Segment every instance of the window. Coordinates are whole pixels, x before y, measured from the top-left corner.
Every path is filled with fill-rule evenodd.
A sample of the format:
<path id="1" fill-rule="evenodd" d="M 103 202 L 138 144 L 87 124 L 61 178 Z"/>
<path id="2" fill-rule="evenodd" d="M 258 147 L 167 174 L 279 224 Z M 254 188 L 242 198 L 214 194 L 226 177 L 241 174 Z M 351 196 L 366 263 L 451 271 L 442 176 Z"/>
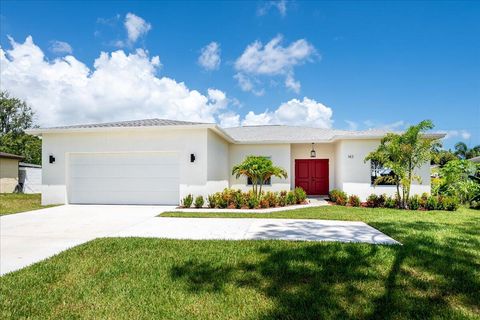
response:
<path id="1" fill-rule="evenodd" d="M 377 185 L 393 185 L 395 184 L 393 180 L 394 175 L 395 175 L 393 171 L 390 169 L 383 166 L 380 162 L 373 160 L 371 162 L 371 184 L 375 184 L 376 180 L 381 177 L 386 177 L 377 183 Z M 393 179 L 388 179 L 389 177 Z"/>
<path id="2" fill-rule="evenodd" d="M 271 185 L 271 178 L 268 178 L 264 183 L 263 185 Z M 247 178 L 247 185 L 252 185 L 252 180 L 249 178 Z"/>

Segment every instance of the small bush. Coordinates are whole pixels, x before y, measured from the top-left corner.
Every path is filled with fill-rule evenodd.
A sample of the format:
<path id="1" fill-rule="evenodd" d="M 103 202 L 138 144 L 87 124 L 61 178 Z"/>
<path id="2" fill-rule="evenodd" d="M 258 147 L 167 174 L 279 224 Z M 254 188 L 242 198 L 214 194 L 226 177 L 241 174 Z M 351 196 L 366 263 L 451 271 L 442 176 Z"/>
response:
<path id="1" fill-rule="evenodd" d="M 287 205 L 287 191 L 281 191 L 278 198 L 278 202 L 279 206 L 283 207 Z"/>
<path id="2" fill-rule="evenodd" d="M 386 197 L 385 202 L 384 204 L 385 208 L 389 208 L 393 209 L 394 208 L 398 208 L 398 202 L 395 198 L 391 197 Z"/>
<path id="3" fill-rule="evenodd" d="M 479 201 L 474 200 L 470 202 L 469 207 L 469 208 L 477 210 L 480 210 L 480 201 Z"/>
<path id="4" fill-rule="evenodd" d="M 235 208 L 240 209 L 245 205 L 245 198 L 243 194 L 240 190 L 237 190 L 234 195 L 234 199 L 233 200 Z"/>
<path id="5" fill-rule="evenodd" d="M 408 209 L 413 210 L 418 210 L 420 207 L 420 197 L 417 195 L 413 195 L 409 197 L 408 202 Z"/>
<path id="6" fill-rule="evenodd" d="M 307 197 L 307 195 L 305 191 L 300 187 L 296 187 L 294 190 L 294 193 L 296 198 L 296 202 L 297 204 L 301 204 L 304 203 Z"/>
<path id="7" fill-rule="evenodd" d="M 263 208 L 269 208 L 269 203 L 268 199 L 264 198 L 262 198 L 259 203 L 260 207 Z"/>
<path id="8" fill-rule="evenodd" d="M 216 208 L 217 203 L 216 199 L 216 195 L 214 194 L 210 194 L 212 195 L 208 195 L 208 204 L 209 208 Z"/>
<path id="9" fill-rule="evenodd" d="M 266 193 L 264 197 L 269 203 L 269 207 L 274 207 L 278 206 L 278 194 L 274 192 L 270 192 L 270 191 Z"/>
<path id="10" fill-rule="evenodd" d="M 420 208 L 426 210 L 426 204 L 429 197 L 429 194 L 425 192 L 423 193 L 422 194 L 420 198 Z"/>
<path id="11" fill-rule="evenodd" d="M 443 199 L 443 204 L 444 210 L 452 211 L 456 211 L 457 210 L 459 205 L 459 201 L 456 198 L 452 197 L 446 197 L 444 198 Z"/>
<path id="12" fill-rule="evenodd" d="M 367 207 L 373 208 L 377 207 L 378 200 L 378 196 L 376 194 L 372 194 L 368 196 L 367 199 L 366 203 Z"/>
<path id="13" fill-rule="evenodd" d="M 181 203 L 184 208 L 190 208 L 193 202 L 193 196 L 192 194 L 188 194 L 187 196 L 182 199 Z"/>
<path id="14" fill-rule="evenodd" d="M 444 207 L 445 201 L 445 197 L 443 196 L 438 196 L 437 199 L 437 203 L 435 209 L 438 210 L 445 210 L 445 205 Z"/>
<path id="15" fill-rule="evenodd" d="M 342 191 L 338 193 L 336 197 L 336 204 L 341 206 L 345 206 L 346 205 L 348 200 L 347 195 L 345 192 Z"/>
<path id="16" fill-rule="evenodd" d="M 292 205 L 296 204 L 296 197 L 294 192 L 293 191 L 289 191 L 287 194 L 286 199 L 286 201 L 288 205 Z"/>
<path id="17" fill-rule="evenodd" d="M 247 205 L 249 209 L 253 209 L 258 208 L 259 204 L 259 200 L 254 196 L 249 196 L 247 201 Z"/>
<path id="18" fill-rule="evenodd" d="M 348 204 L 353 207 L 360 207 L 361 204 L 360 199 L 357 195 L 351 195 L 348 200 Z"/>
<path id="19" fill-rule="evenodd" d="M 200 195 L 195 198 L 194 204 L 195 208 L 202 208 L 204 204 L 204 200 L 203 196 Z"/>
<path id="20" fill-rule="evenodd" d="M 330 201 L 335 202 L 336 202 L 338 194 L 341 193 L 342 193 L 342 191 L 337 189 L 332 189 L 329 193 L 329 197 Z"/>
<path id="21" fill-rule="evenodd" d="M 438 206 L 438 202 L 437 197 L 433 196 L 429 196 L 426 202 L 425 208 L 427 209 L 425 210 L 435 210 Z"/>

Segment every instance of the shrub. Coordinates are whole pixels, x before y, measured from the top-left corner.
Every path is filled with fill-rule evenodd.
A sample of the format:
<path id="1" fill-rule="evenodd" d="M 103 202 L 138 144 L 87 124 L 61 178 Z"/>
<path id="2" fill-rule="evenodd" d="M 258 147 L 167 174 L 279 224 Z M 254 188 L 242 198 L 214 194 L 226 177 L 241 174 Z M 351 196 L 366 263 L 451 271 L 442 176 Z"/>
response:
<path id="1" fill-rule="evenodd" d="M 374 208 L 381 207 L 385 207 L 385 203 L 387 200 L 387 196 L 384 194 L 380 195 L 372 194 L 370 195 L 369 195 L 366 202 L 368 208 L 369 207 Z"/>
<path id="2" fill-rule="evenodd" d="M 296 197 L 294 192 L 293 191 L 289 191 L 287 194 L 286 198 L 286 202 L 288 205 L 292 205 L 296 204 Z"/>
<path id="3" fill-rule="evenodd" d="M 247 201 L 247 205 L 249 209 L 254 209 L 258 207 L 259 206 L 259 202 L 257 198 L 258 197 L 253 196 L 249 196 Z"/>
<path id="4" fill-rule="evenodd" d="M 278 194 L 274 192 L 270 192 L 270 191 L 266 193 L 264 197 L 269 203 L 269 207 L 275 207 L 277 206 L 279 201 L 278 200 Z"/>
<path id="5" fill-rule="evenodd" d="M 435 210 L 438 206 L 438 204 L 437 197 L 433 196 L 429 196 L 426 202 L 426 204 L 425 208 L 428 210 Z"/>
<path id="6" fill-rule="evenodd" d="M 470 202 L 469 206 L 471 209 L 480 210 L 480 201 L 478 201 L 474 200 Z"/>
<path id="7" fill-rule="evenodd" d="M 342 192 L 343 191 L 341 191 L 337 189 L 332 189 L 329 193 L 329 197 L 330 201 L 335 202 L 336 202 L 338 194 Z"/>
<path id="8" fill-rule="evenodd" d="M 188 194 L 187 196 L 182 199 L 181 203 L 184 208 L 190 208 L 193 202 L 193 196 L 192 194 Z"/>
<path id="9" fill-rule="evenodd" d="M 287 205 L 287 191 L 281 191 L 278 198 L 278 202 L 279 206 L 283 207 Z"/>
<path id="10" fill-rule="evenodd" d="M 307 197 L 307 195 L 305 191 L 300 187 L 296 187 L 294 190 L 294 193 L 296 198 L 296 202 L 297 204 L 301 204 L 304 203 Z"/>
<path id="11" fill-rule="evenodd" d="M 452 211 L 456 211 L 458 209 L 459 203 L 457 199 L 453 197 L 444 197 L 443 200 L 443 204 L 444 210 Z"/>
<path id="12" fill-rule="evenodd" d="M 420 207 L 420 197 L 417 195 L 413 195 L 409 197 L 408 202 L 408 208 L 411 210 L 418 210 Z"/>
<path id="13" fill-rule="evenodd" d="M 200 195 L 195 198 L 194 205 L 197 208 L 202 208 L 204 204 L 204 200 L 203 196 Z"/>
<path id="14" fill-rule="evenodd" d="M 386 197 L 385 202 L 384 204 L 385 208 L 398 208 L 398 202 L 395 198 L 391 197 Z"/>
<path id="15" fill-rule="evenodd" d="M 444 196 L 438 196 L 437 199 L 437 201 L 435 209 L 438 210 L 445 210 L 444 204 L 445 198 Z"/>
<path id="16" fill-rule="evenodd" d="M 208 195 L 208 204 L 209 208 L 215 208 L 217 204 L 216 197 L 216 195 L 214 194 L 210 194 L 212 195 Z"/>
<path id="17" fill-rule="evenodd" d="M 351 195 L 348 200 L 348 204 L 353 207 L 360 207 L 361 204 L 360 199 L 357 195 Z"/>
<path id="18" fill-rule="evenodd" d="M 226 208 L 228 207 L 228 203 L 224 195 L 223 196 L 223 192 L 217 192 L 216 194 L 215 192 L 216 204 L 216 208 Z"/>
<path id="19" fill-rule="evenodd" d="M 259 204 L 261 208 L 269 208 L 269 203 L 268 199 L 267 199 L 263 197 L 260 201 Z"/>
<path id="20" fill-rule="evenodd" d="M 336 204 L 338 205 L 345 206 L 347 203 L 348 197 L 347 199 L 347 194 L 344 192 L 342 191 L 338 193 L 336 197 Z"/>
<path id="21" fill-rule="evenodd" d="M 377 206 L 378 200 L 378 196 L 376 194 L 372 194 L 368 196 L 367 199 L 366 203 L 367 207 L 374 208 Z"/>
<path id="22" fill-rule="evenodd" d="M 426 210 L 426 204 L 429 197 L 429 194 L 425 192 L 423 193 L 422 194 L 420 198 L 420 208 Z"/>
<path id="23" fill-rule="evenodd" d="M 235 208 L 240 209 L 245 205 L 245 198 L 243 194 L 240 190 L 237 190 L 234 195 L 234 199 L 233 200 Z"/>

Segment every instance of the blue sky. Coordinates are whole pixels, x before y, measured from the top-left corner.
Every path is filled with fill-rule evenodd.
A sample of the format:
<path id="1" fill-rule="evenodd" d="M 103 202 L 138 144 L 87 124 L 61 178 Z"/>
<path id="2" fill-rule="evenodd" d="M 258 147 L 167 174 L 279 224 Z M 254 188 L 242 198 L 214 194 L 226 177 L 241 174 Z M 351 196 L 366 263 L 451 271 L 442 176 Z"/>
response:
<path id="1" fill-rule="evenodd" d="M 400 129 L 424 119 L 433 119 L 437 130 L 448 131 L 447 148 L 460 139 L 472 146 L 480 143 L 480 2 L 264 2 L 128 2 L 26 2 L 2 1 L 0 18 L 2 58 L 1 86 L 30 103 L 38 113 L 38 123 L 46 125 L 152 117 L 165 117 L 189 120 L 216 121 L 225 125 L 278 123 L 347 129 L 389 128 Z"/>

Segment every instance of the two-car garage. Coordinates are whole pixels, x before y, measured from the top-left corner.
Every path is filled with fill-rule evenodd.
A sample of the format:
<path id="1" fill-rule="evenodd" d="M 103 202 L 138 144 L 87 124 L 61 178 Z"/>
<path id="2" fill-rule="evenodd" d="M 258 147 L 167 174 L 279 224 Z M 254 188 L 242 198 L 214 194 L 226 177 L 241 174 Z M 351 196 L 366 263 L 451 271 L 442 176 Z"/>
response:
<path id="1" fill-rule="evenodd" d="M 179 198 L 180 169 L 178 152 L 114 152 L 112 153 L 69 153 L 67 159 L 67 184 L 68 202 L 74 204 L 178 204 Z"/>

